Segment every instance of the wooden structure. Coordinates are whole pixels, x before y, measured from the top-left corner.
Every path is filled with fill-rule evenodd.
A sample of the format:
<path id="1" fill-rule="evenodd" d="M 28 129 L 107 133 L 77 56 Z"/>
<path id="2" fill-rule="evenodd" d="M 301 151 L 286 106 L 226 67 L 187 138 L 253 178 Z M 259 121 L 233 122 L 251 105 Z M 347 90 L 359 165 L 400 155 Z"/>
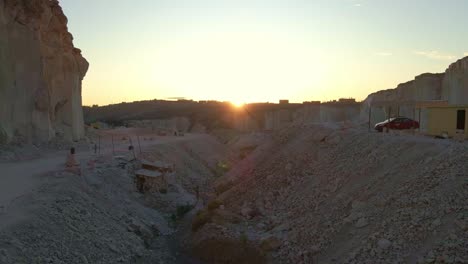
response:
<path id="1" fill-rule="evenodd" d="M 158 192 L 162 190 L 167 190 L 168 185 L 165 177 L 164 174 L 160 173 L 160 172 L 143 169 L 142 169 L 135 172 L 135 181 L 137 190 L 142 193 L 151 192 Z"/>
<path id="2" fill-rule="evenodd" d="M 144 169 L 156 171 L 163 173 L 171 173 L 175 171 L 174 165 L 167 163 L 159 161 L 154 161 L 154 162 L 146 160 L 142 160 L 141 162 L 143 170 Z"/>
<path id="3" fill-rule="evenodd" d="M 168 187 L 167 174 L 174 172 L 174 166 L 160 161 L 153 162 L 146 160 L 142 160 L 142 169 L 135 172 L 135 182 L 136 188 L 139 192 L 143 193 L 150 192 L 162 192 L 163 190 L 167 190 Z"/>

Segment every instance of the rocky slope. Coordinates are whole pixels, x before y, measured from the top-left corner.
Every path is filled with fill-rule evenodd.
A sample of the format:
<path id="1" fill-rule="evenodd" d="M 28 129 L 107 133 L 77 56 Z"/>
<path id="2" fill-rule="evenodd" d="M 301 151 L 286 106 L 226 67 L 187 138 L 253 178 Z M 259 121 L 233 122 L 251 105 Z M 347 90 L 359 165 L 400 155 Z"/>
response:
<path id="1" fill-rule="evenodd" d="M 0 0 L 0 143 L 19 139 L 31 142 L 47 141 L 57 136 L 70 140 L 78 140 L 84 137 L 83 115 L 82 111 L 81 90 L 82 81 L 88 69 L 88 62 L 83 58 L 79 49 L 74 48 L 72 35 L 67 30 L 67 20 L 57 0 Z"/>
<path id="2" fill-rule="evenodd" d="M 260 145 L 234 169 L 217 181 L 217 187 L 222 193 L 218 197 L 219 208 L 203 219 L 206 225 L 194 234 L 195 249 L 214 241 L 237 241 L 237 248 L 243 244 L 258 244 L 257 255 L 268 256 L 268 263 L 468 263 L 468 228 L 468 208 L 466 204 L 468 197 L 466 177 L 468 170 L 465 160 L 468 156 L 467 144 L 408 136 L 370 134 L 351 129 L 341 130 L 315 126 L 285 129 Z M 216 238 L 202 239 L 209 234 L 218 234 Z"/>
<path id="3" fill-rule="evenodd" d="M 175 237 L 175 232 L 180 228 L 185 212 L 180 213 L 180 206 L 196 205 L 195 187 L 199 186 L 200 196 L 205 193 L 211 179 L 215 177 L 214 170 L 218 160 L 223 159 L 226 154 L 225 146 L 209 136 L 199 136 L 195 138 L 143 146 L 143 158 L 173 163 L 176 168 L 176 174 L 165 193 L 150 193 L 142 194 L 136 191 L 133 171 L 141 167 L 137 162 L 127 162 L 121 157 L 117 159 L 113 158 L 110 153 L 100 156 L 82 154 L 81 162 L 81 175 L 57 169 L 53 172 L 49 172 L 33 176 L 39 183 L 31 192 L 18 197 L 8 204 L 0 205 L 0 264 L 21 263 L 110 263 L 196 263 L 183 253 L 179 242 Z"/>

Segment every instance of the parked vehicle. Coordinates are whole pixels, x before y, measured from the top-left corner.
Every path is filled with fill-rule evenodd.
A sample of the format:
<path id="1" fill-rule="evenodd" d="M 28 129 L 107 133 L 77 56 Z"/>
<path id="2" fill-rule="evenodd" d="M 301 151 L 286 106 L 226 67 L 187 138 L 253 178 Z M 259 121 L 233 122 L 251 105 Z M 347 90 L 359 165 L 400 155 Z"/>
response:
<path id="1" fill-rule="evenodd" d="M 400 130 L 411 129 L 415 129 L 419 128 L 419 122 L 416 121 L 405 117 L 398 117 L 394 118 L 391 118 L 384 121 L 380 123 L 376 124 L 374 128 L 379 132 L 383 132 L 384 129 Z"/>

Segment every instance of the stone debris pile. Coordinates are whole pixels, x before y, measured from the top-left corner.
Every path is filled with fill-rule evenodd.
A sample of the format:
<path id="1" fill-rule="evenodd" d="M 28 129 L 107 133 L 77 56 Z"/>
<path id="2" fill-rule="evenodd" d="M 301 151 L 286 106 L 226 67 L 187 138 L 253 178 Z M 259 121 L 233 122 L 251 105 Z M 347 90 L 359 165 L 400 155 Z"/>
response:
<path id="1" fill-rule="evenodd" d="M 340 130 L 316 126 L 290 127 L 272 135 L 272 141 L 258 147 L 251 155 L 240 162 L 236 168 L 216 182 L 229 187 L 216 199 L 222 201 L 225 209 L 238 214 L 245 220 L 240 223 L 221 223 L 229 228 L 244 231 L 264 242 L 272 263 L 392 263 L 468 263 L 468 234 L 467 230 L 468 212 L 468 144 L 411 136 L 371 134 L 355 129 Z"/>

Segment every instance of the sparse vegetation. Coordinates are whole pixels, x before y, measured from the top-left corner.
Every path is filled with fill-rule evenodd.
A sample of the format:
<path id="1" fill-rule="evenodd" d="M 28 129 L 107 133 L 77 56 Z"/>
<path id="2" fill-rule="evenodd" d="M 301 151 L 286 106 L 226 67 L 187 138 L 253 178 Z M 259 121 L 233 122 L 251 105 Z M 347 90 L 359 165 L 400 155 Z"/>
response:
<path id="1" fill-rule="evenodd" d="M 244 233 L 246 232 L 242 232 L 240 235 L 239 240 L 240 238 L 240 242 L 243 247 L 246 247 L 248 244 L 248 238 L 246 234 Z"/>
<path id="2" fill-rule="evenodd" d="M 207 210 L 202 210 L 198 212 L 197 213 L 193 220 L 192 225 L 192 231 L 195 232 L 197 231 L 206 224 L 210 222 L 212 218 L 212 214 Z"/>
<path id="3" fill-rule="evenodd" d="M 228 163 L 223 161 L 219 161 L 216 166 L 215 171 L 215 173 L 217 177 L 221 177 L 227 172 L 231 169 L 231 167 Z"/>
<path id="4" fill-rule="evenodd" d="M 177 206 L 176 213 L 177 218 L 180 219 L 182 218 L 189 212 L 194 208 L 194 205 L 187 204 L 185 205 L 181 205 Z"/>
<path id="5" fill-rule="evenodd" d="M 233 183 L 229 181 L 229 182 L 219 184 L 215 189 L 216 193 L 218 196 L 230 189 L 235 185 Z"/>
<path id="6" fill-rule="evenodd" d="M 0 144 L 5 144 L 7 141 L 7 135 L 6 133 L 1 126 L 0 124 Z"/>
<path id="7" fill-rule="evenodd" d="M 244 147 L 239 150 L 239 159 L 244 159 L 258 147 L 256 146 L 246 146 L 248 147 Z"/>
<path id="8" fill-rule="evenodd" d="M 216 199 L 211 201 L 210 201 L 207 206 L 208 210 L 212 211 L 217 209 L 222 205 L 222 201 Z"/>
<path id="9" fill-rule="evenodd" d="M 177 218 L 176 214 L 173 213 L 173 215 L 172 213 L 169 219 L 169 226 L 175 227 L 177 224 Z"/>
<path id="10" fill-rule="evenodd" d="M 176 211 L 170 215 L 169 221 L 169 225 L 175 227 L 180 219 L 181 219 L 189 212 L 194 208 L 194 205 L 187 204 L 185 205 L 179 205 L 176 207 Z"/>

